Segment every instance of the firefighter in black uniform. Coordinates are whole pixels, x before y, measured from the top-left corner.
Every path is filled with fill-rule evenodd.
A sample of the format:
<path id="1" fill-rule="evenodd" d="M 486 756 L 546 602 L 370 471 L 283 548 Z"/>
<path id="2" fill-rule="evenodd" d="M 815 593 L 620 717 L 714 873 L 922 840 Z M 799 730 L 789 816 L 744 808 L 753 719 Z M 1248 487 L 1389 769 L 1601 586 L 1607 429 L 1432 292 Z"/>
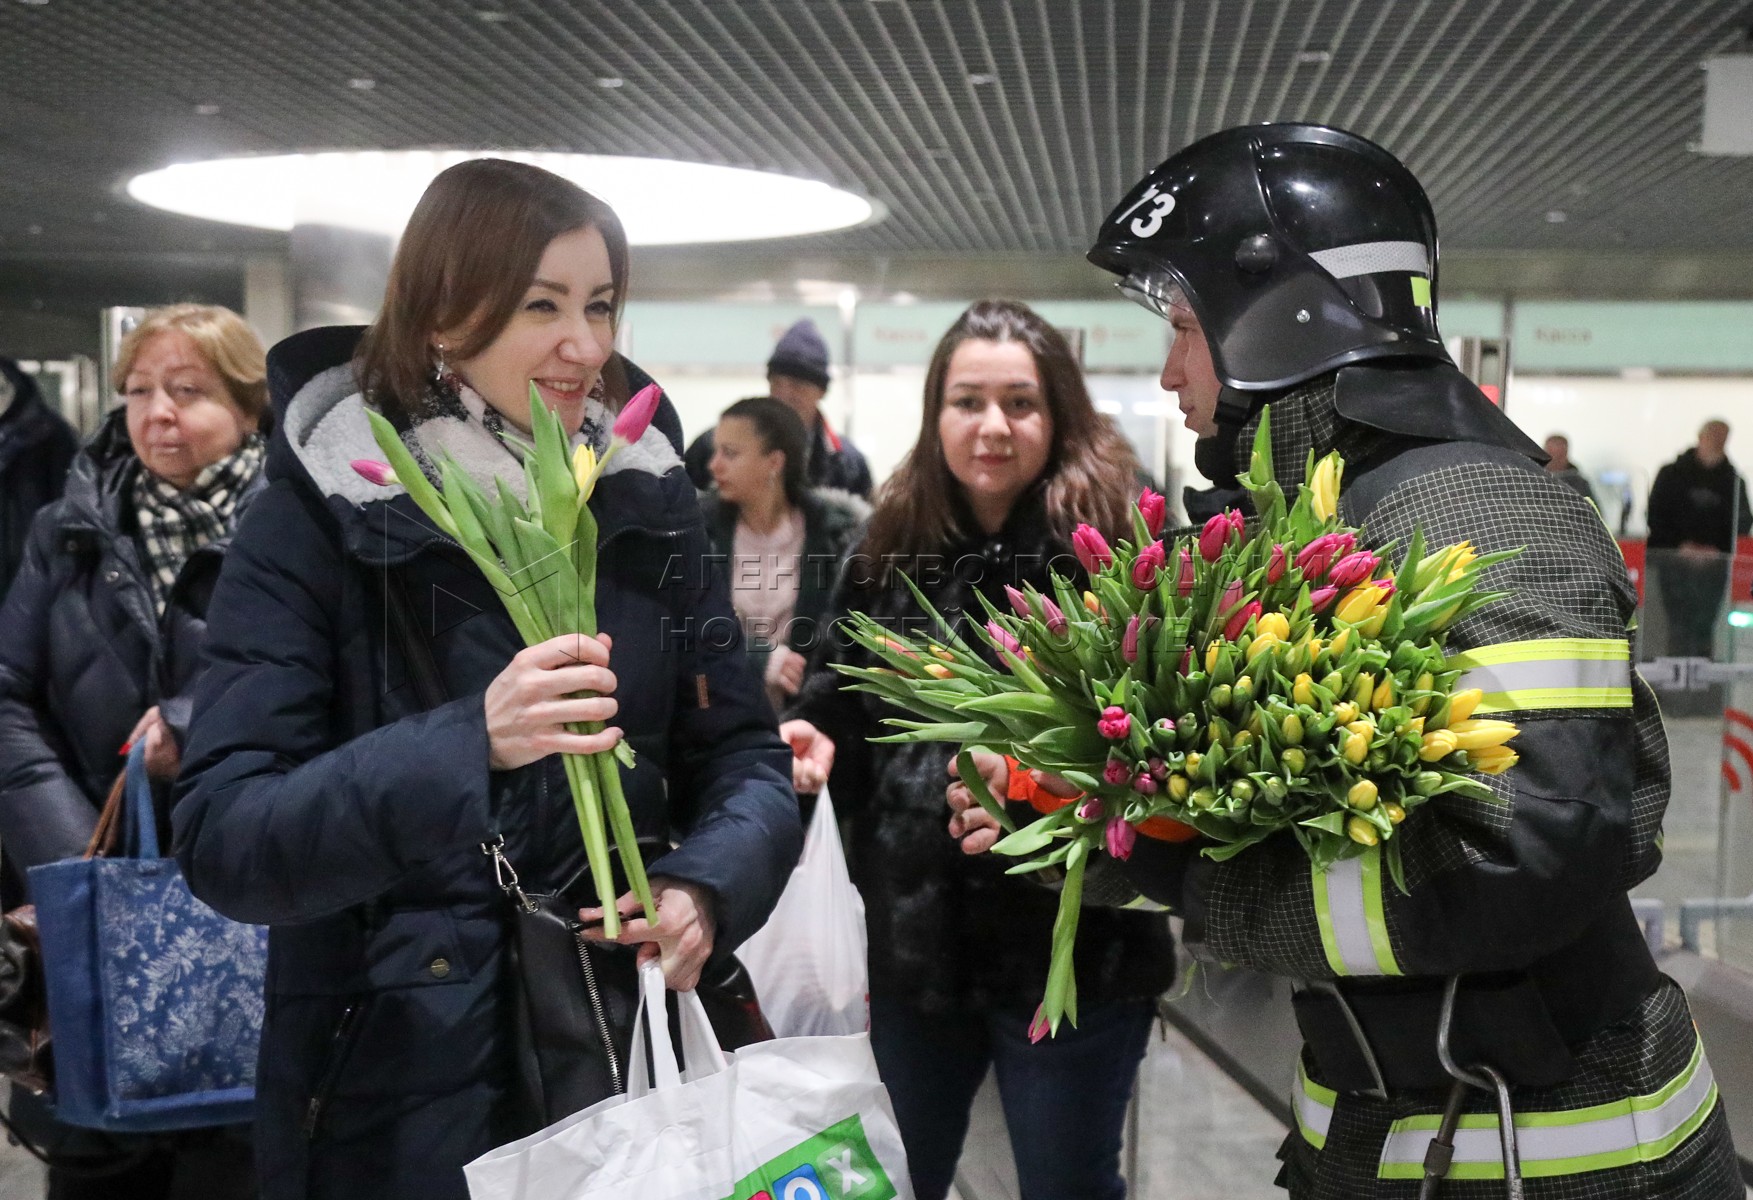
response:
<path id="1" fill-rule="evenodd" d="M 1489 570 L 1481 586 L 1512 595 L 1465 617 L 1450 631 L 1449 654 L 1486 695 L 1478 710 L 1517 721 L 1519 765 L 1490 780 L 1496 803 L 1450 798 L 1420 810 L 1400 831 L 1408 894 L 1394 888 L 1374 850 L 1317 876 L 1293 838 L 1272 839 L 1220 864 L 1198 856 L 1197 847 L 1142 840 L 1127 863 L 1104 859 L 1086 882 L 1086 902 L 1161 903 L 1184 916 L 1186 946 L 1206 962 L 1243 965 L 1298 980 L 1293 1003 L 1304 1040 L 1280 1182 L 1297 1198 L 1642 1197 L 1739 1200 L 1745 1195 L 1718 1092 L 1681 989 L 1657 971 L 1626 894 L 1655 871 L 1669 784 L 1667 749 L 1654 697 L 1633 669 L 1629 638 L 1636 597 L 1615 544 L 1592 507 L 1541 468 L 1545 455 L 1465 378 L 1448 358 L 1435 325 L 1437 238 L 1431 206 L 1413 175 L 1378 145 L 1329 127 L 1276 124 L 1230 129 L 1195 142 L 1140 181 L 1104 223 L 1090 260 L 1121 277 L 1119 288 L 1169 319 L 1178 332 L 1163 384 L 1179 392 L 1217 501 L 1228 501 L 1266 407 L 1281 484 L 1294 496 L 1308 454 L 1338 449 L 1348 462 L 1340 514 L 1376 544 L 1406 543 L 1416 526 L 1434 546 L 1469 540 L 1481 554 L 1521 546 L 1524 553 Z M 995 840 L 985 815 L 952 785 L 953 830 L 973 853 Z M 981 763 L 998 788 L 1008 783 L 1002 759 Z"/>

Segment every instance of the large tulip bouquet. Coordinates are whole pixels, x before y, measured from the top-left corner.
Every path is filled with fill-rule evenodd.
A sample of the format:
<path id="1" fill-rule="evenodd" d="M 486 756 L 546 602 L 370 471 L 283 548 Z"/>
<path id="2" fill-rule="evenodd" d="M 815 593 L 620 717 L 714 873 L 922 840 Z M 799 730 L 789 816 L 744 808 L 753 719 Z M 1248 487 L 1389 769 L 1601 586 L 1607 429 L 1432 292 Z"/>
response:
<path id="1" fill-rule="evenodd" d="M 1451 794 L 1492 797 L 1478 774 L 1497 774 L 1516 763 L 1513 723 L 1474 717 L 1479 690 L 1454 691 L 1461 672 L 1445 664 L 1444 633 L 1458 618 L 1500 596 L 1477 589 L 1480 572 L 1516 552 L 1479 556 L 1467 542 L 1428 551 L 1419 532 L 1393 565 L 1392 547 L 1370 550 L 1336 517 L 1342 458 L 1310 456 L 1298 497 L 1289 505 L 1273 476 L 1268 419 L 1263 417 L 1244 484 L 1258 516 L 1226 511 L 1176 546 L 1163 543 L 1165 500 L 1147 490 L 1134 509 L 1135 541 L 1112 546 L 1088 525 L 1077 529 L 1073 545 L 1089 579 L 1085 590 L 1055 573 L 1051 595 L 1007 587 L 1008 613 L 983 600 L 989 617 L 979 634 L 1003 667 L 996 669 L 914 589 L 934 623 L 936 638 L 907 638 L 863 614 L 854 614 L 848 631 L 881 665 L 838 667 L 853 684 L 918 716 L 887 719 L 897 732 L 880 741 L 958 743 L 958 774 L 1007 831 L 993 851 L 1020 859 L 1011 874 L 1052 870 L 1063 876 L 1046 996 L 1031 1035 L 1040 1037 L 1077 1012 L 1072 957 L 1085 866 L 1096 853 L 1129 858 L 1139 835 L 1198 842 L 1207 858 L 1227 859 L 1270 837 L 1294 837 L 1319 871 L 1358 854 L 1382 854 L 1397 886 L 1405 890 L 1395 831 L 1423 805 Z M 974 749 L 1003 753 L 1026 769 L 1052 773 L 1084 792 L 1072 800 L 1035 799 L 1036 818 L 1018 827 L 972 767 Z"/>
<path id="2" fill-rule="evenodd" d="M 622 408 L 602 456 L 582 443 L 568 456 L 566 431 L 530 385 L 531 444 L 524 451 L 527 504 L 500 478 L 491 496 L 447 453 L 437 463 L 442 487 L 433 487 L 389 421 L 368 409 L 374 436 L 389 463 L 361 459 L 351 464 L 359 474 L 380 485 L 400 484 L 436 525 L 462 547 L 496 591 L 526 645 L 535 645 L 562 634 L 596 634 L 597 528 L 587 503 L 605 466 L 622 447 L 639 442 L 655 413 L 662 394 L 654 383 L 639 392 Z M 616 763 L 633 766 L 633 751 L 623 740 L 610 752 L 563 756 L 591 875 L 602 907 L 606 935 L 616 937 L 620 928 L 607 836 L 611 831 L 628 880 L 651 925 L 659 922 Z M 600 723 L 578 723 L 569 727 L 578 734 L 599 732 Z"/>

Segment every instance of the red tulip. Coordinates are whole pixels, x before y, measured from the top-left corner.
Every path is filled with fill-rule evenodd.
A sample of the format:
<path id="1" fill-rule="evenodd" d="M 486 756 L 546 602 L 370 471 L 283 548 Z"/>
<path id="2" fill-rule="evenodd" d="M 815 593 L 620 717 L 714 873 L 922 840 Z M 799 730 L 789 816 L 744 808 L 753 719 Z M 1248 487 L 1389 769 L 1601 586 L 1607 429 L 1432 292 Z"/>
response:
<path id="1" fill-rule="evenodd" d="M 1209 519 L 1203 527 L 1198 539 L 1198 546 L 1201 557 L 1208 562 L 1216 561 L 1220 556 L 1231 531 L 1231 526 L 1222 513 Z"/>
<path id="2" fill-rule="evenodd" d="M 1050 1032 L 1050 1026 L 1045 1014 L 1043 1005 L 1038 1005 L 1036 1013 L 1029 1026 L 1028 1034 L 1031 1044 L 1036 1044 L 1047 1037 Z"/>
<path id="3" fill-rule="evenodd" d="M 1104 766 L 1103 777 L 1107 783 L 1117 786 L 1125 784 L 1130 776 L 1130 771 L 1126 763 L 1115 759 L 1109 759 Z"/>
<path id="4" fill-rule="evenodd" d="M 1331 606 L 1341 590 L 1331 584 L 1314 590 L 1309 597 L 1313 611 L 1317 613 L 1322 613 Z"/>
<path id="5" fill-rule="evenodd" d="M 1280 543 L 1273 546 L 1266 573 L 1266 582 L 1270 584 L 1277 583 L 1283 576 L 1288 564 L 1288 556 L 1286 547 Z"/>
<path id="6" fill-rule="evenodd" d="M 1183 598 L 1191 595 L 1195 585 L 1195 570 L 1192 556 L 1189 550 L 1184 546 L 1178 550 L 1179 566 L 1177 584 L 1178 593 Z"/>
<path id="7" fill-rule="evenodd" d="M 1156 538 L 1160 536 L 1166 522 L 1167 510 L 1165 497 L 1149 488 L 1145 488 L 1141 493 L 1137 502 L 1138 509 L 1152 538 Z"/>
<path id="8" fill-rule="evenodd" d="M 1072 537 L 1074 552 L 1087 573 L 1094 575 L 1115 560 L 1112 551 L 1100 532 L 1086 524 L 1079 524 Z"/>
<path id="9" fill-rule="evenodd" d="M 1224 515 L 1238 541 L 1245 540 L 1246 536 L 1245 530 L 1246 528 L 1244 515 L 1238 510 L 1229 510 Z"/>
<path id="10" fill-rule="evenodd" d="M 1339 541 L 1337 535 L 1329 533 L 1313 539 L 1296 555 L 1294 562 L 1306 580 L 1312 581 L 1321 579 L 1325 575 L 1337 552 Z"/>
<path id="11" fill-rule="evenodd" d="M 1155 588 L 1159 574 L 1166 562 L 1166 549 L 1161 541 L 1152 543 L 1137 555 L 1131 569 L 1131 581 L 1137 590 L 1148 591 Z"/>
<path id="12" fill-rule="evenodd" d="M 1136 663 L 1139 655 L 1139 643 L 1141 624 L 1139 614 L 1133 614 L 1128 621 L 1123 635 L 1121 651 L 1123 659 L 1128 663 Z"/>
<path id="13" fill-rule="evenodd" d="M 1234 608 L 1243 602 L 1245 591 L 1243 581 L 1237 579 L 1230 582 L 1225 589 L 1219 601 L 1218 612 L 1220 616 L 1229 614 Z"/>
<path id="14" fill-rule="evenodd" d="M 1226 623 L 1223 636 L 1232 641 L 1241 636 L 1249 622 L 1260 615 L 1263 610 L 1262 604 L 1257 600 L 1249 602 L 1237 611 Z"/>
<path id="15" fill-rule="evenodd" d="M 1334 586 L 1343 589 L 1349 588 L 1368 579 L 1380 563 L 1378 555 L 1365 551 L 1356 551 L 1334 563 L 1328 575 L 1327 581 Z"/>

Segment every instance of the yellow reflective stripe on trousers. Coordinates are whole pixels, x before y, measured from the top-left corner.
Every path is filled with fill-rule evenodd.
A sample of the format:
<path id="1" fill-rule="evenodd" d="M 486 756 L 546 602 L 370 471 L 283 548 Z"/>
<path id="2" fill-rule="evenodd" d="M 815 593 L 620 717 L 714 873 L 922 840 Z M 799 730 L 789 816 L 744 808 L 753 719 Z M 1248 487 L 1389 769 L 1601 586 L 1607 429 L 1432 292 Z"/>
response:
<path id="1" fill-rule="evenodd" d="M 1327 962 L 1337 976 L 1397 976 L 1403 973 L 1392 952 L 1383 911 L 1383 873 L 1380 847 L 1370 847 L 1358 856 L 1333 864 L 1325 873 L 1311 866 L 1313 899 Z"/>
<path id="2" fill-rule="evenodd" d="M 1650 1094 L 1576 1110 L 1551 1112 L 1515 1111 L 1522 1174 L 1532 1178 L 1585 1173 L 1657 1160 L 1673 1152 L 1707 1120 L 1718 1099 L 1718 1089 L 1699 1040 L 1687 1067 L 1664 1087 Z M 1458 1180 L 1503 1179 L 1504 1173 L 1496 1114 L 1467 1114 L 1460 1119 L 1449 1177 Z M 1377 1176 L 1384 1179 L 1422 1179 L 1424 1155 L 1441 1118 L 1433 1114 L 1394 1121 L 1383 1147 Z"/>
<path id="3" fill-rule="evenodd" d="M 1449 656 L 1444 666 L 1465 671 L 1455 690 L 1480 688 L 1485 694 L 1476 711 L 1482 714 L 1556 708 L 1627 708 L 1632 705 L 1630 649 L 1626 639 L 1560 639 L 1527 640 L 1479 647 Z"/>
<path id="4" fill-rule="evenodd" d="M 1299 1053 L 1296 1079 L 1292 1099 L 1297 1126 L 1304 1139 L 1317 1150 L 1324 1148 L 1337 1096 L 1335 1091 L 1315 1083 L 1306 1076 Z"/>

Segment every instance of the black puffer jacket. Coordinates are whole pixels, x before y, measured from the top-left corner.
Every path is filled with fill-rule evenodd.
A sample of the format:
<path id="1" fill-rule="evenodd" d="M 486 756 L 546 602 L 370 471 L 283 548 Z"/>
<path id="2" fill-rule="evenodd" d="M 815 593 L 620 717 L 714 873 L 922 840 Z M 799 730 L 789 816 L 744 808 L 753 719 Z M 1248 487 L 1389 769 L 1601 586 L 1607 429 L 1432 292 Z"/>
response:
<path id="1" fill-rule="evenodd" d="M 140 464 L 128 438 L 124 413 L 117 409 L 74 462 L 63 498 L 37 512 L 20 570 L 0 615 L 0 840 L 14 885 L 28 867 L 80 853 L 94 826 L 99 806 L 123 763 L 117 752 L 144 711 L 156 703 L 175 732 L 187 726 L 188 693 L 200 667 L 206 608 L 227 547 L 227 538 L 210 544 L 189 557 L 168 596 L 164 615 L 157 616 L 135 539 L 131 492 Z M 241 513 L 262 486 L 258 475 L 238 504 Z"/>
<path id="2" fill-rule="evenodd" d="M 1023 878 L 1004 875 L 1009 862 L 990 855 L 967 857 L 948 832 L 947 770 L 954 748 L 946 744 L 872 745 L 866 739 L 892 732 L 879 723 L 884 716 L 906 715 L 873 697 L 844 690 L 831 662 L 873 665 L 869 655 L 832 630 L 814 657 L 804 687 L 786 717 L 806 719 L 836 742 L 837 755 L 830 786 L 838 811 L 851 820 L 850 868 L 866 903 L 871 990 L 931 1012 L 976 1011 L 1033 1004 L 1043 994 L 1058 895 Z M 996 536 L 971 538 L 947 551 L 935 582 L 919 572 L 922 589 L 948 620 L 985 621 L 976 591 L 1003 607 L 1003 586 L 1030 583 L 1049 592 L 1049 566 L 1068 576 L 1079 572 L 1077 561 L 1049 532 L 1037 493 L 1020 499 L 1008 523 Z M 1089 909 L 1082 915 L 1076 949 L 1078 999 L 1087 1007 L 1109 1000 L 1155 996 L 1174 982 L 1174 949 L 1166 917 L 1158 914 Z M 859 589 L 855 581 L 870 570 L 855 553 L 829 606 L 830 614 L 864 611 L 913 635 L 927 632 L 927 620 L 898 579 L 892 588 Z"/>
<path id="3" fill-rule="evenodd" d="M 34 513 L 61 495 L 67 473 L 79 443 L 70 425 L 50 409 L 35 382 L 10 359 L 0 358 L 0 374 L 13 393 L 12 403 L 0 414 L 0 597 L 4 597 L 24 555 L 25 543 Z"/>
<path id="4" fill-rule="evenodd" d="M 178 855 L 193 891 L 226 915 L 271 926 L 266 1010 L 257 1083 L 257 1168 L 265 1198 L 463 1200 L 462 1164 L 533 1129 L 516 1111 L 506 901 L 479 846 L 495 832 L 531 890 L 556 890 L 583 868 L 582 845 L 561 759 L 556 755 L 512 771 L 491 771 L 483 692 L 523 645 L 490 583 L 402 492 L 362 487 L 348 461 L 378 456 L 349 365 L 360 330 L 334 327 L 295 335 L 269 353 L 269 384 L 280 419 L 269 453 L 269 485 L 242 526 L 211 606 L 210 669 L 202 676 L 175 814 Z M 736 636 L 718 645 L 701 630 L 734 623 L 722 588 L 706 591 L 674 579 L 671 568 L 700 562 L 708 548 L 695 494 L 669 447 L 669 472 L 632 468 L 644 441 L 620 457 L 589 500 L 599 526 L 597 618 L 614 640 L 619 725 L 639 758 L 622 782 L 639 832 L 680 841 L 650 871 L 696 884 L 712 895 L 719 950 L 731 950 L 764 922 L 794 866 L 803 842 L 786 751 Z M 429 710 L 415 693 L 399 643 L 386 632 L 383 584 L 393 571 L 409 594 L 449 701 Z M 666 400 L 656 426 L 680 435 Z"/>

